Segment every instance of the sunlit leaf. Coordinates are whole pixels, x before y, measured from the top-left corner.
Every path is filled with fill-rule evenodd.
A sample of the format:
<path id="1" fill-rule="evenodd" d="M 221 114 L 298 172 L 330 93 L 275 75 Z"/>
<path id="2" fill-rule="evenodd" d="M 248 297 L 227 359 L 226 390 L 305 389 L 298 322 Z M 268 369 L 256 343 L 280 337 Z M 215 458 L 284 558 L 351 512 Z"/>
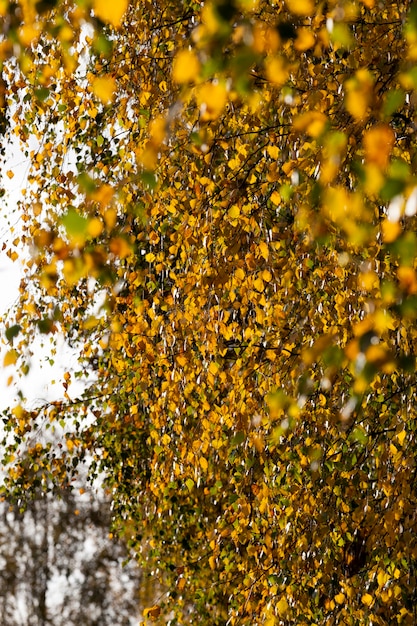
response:
<path id="1" fill-rule="evenodd" d="M 115 80 L 111 77 L 95 77 L 92 83 L 92 89 L 95 95 L 105 104 L 113 101 L 116 87 Z"/>
<path id="2" fill-rule="evenodd" d="M 124 15 L 128 6 L 128 0 L 119 0 L 113 2 L 106 0 L 93 0 L 93 7 L 95 15 L 103 21 L 110 24 L 116 28 L 120 26 Z"/>
<path id="3" fill-rule="evenodd" d="M 174 59 L 173 68 L 173 80 L 178 83 L 186 83 L 194 81 L 197 79 L 200 69 L 200 64 L 194 51 L 188 50 L 181 50 Z"/>
<path id="4" fill-rule="evenodd" d="M 271 57 L 266 63 L 266 73 L 267 79 L 277 86 L 282 86 L 287 80 L 289 71 L 285 61 L 282 57 L 278 56 L 276 57 Z"/>
<path id="5" fill-rule="evenodd" d="M 312 14 L 314 10 L 314 3 L 310 0 L 286 0 L 286 4 L 291 12 L 297 15 L 303 16 L 307 16 Z"/>
<path id="6" fill-rule="evenodd" d="M 3 366 L 7 367 L 7 366 L 15 364 L 18 358 L 18 354 L 16 350 L 9 350 L 5 355 L 3 361 Z"/>
<path id="7" fill-rule="evenodd" d="M 216 119 L 220 114 L 226 103 L 227 95 L 225 86 L 220 84 L 211 83 L 200 87 L 197 93 L 197 101 L 200 107 L 201 115 L 203 120 L 209 120 Z"/>

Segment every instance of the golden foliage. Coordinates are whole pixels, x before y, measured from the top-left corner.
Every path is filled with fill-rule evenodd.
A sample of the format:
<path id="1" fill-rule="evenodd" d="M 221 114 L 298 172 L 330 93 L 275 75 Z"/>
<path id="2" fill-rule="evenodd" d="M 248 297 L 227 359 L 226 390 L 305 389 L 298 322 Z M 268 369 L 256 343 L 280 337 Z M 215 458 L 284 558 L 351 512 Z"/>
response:
<path id="1" fill-rule="evenodd" d="M 349 2 L 179 1 L 63 3 L 67 10 L 40 11 L 24 0 L 16 4 L 1 51 L 10 129 L 31 158 L 30 184 L 21 200 L 22 226 L 16 245 L 32 248 L 17 308 L 5 322 L 6 364 L 27 372 L 31 342 L 39 334 L 52 340 L 59 331 L 80 351 L 79 370 L 64 379 L 62 401 L 29 411 L 22 405 L 6 413 L 6 461 L 11 465 L 6 488 L 21 498 L 35 481 L 65 481 L 86 453 L 92 457 L 91 476 L 104 473 L 114 499 L 114 529 L 126 538 L 142 566 L 154 574 L 163 596 L 150 599 L 144 617 L 160 624 L 172 610 L 180 624 L 415 624 L 417 556 L 416 529 L 415 359 L 417 290 L 415 87 L 417 14 L 408 2 Z M 63 431 L 61 448 L 47 442 L 45 423 Z M 90 381 L 82 398 L 72 397 L 71 381 L 78 377 Z M 31 442 L 32 467 L 19 463 L 19 451 Z M 87 37 L 81 24 L 90 23 Z"/>

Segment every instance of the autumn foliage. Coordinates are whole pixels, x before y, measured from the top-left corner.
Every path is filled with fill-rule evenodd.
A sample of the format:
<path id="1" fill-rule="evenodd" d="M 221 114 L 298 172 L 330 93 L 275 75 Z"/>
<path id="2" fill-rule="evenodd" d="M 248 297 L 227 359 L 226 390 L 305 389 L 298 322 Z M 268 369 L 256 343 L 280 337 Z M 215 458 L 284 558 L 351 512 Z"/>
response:
<path id="1" fill-rule="evenodd" d="M 417 8 L 410 1 L 308 0 L 164 0 L 32 2 L 0 2 L 6 28 L 1 42 L 3 131 L 18 138 L 31 161 L 30 182 L 20 201 L 21 225 L 15 247 L 31 249 L 18 306 L 3 323 L 10 347 L 4 364 L 24 375 L 30 367 L 32 341 L 41 334 L 52 346 L 60 332 L 79 353 L 79 370 L 66 373 L 61 401 L 28 410 L 23 401 L 5 414 L 4 464 L 10 469 L 4 492 L 21 500 L 35 485 L 68 484 L 83 461 L 93 478 L 103 474 L 113 499 L 114 525 L 160 592 L 143 619 L 158 623 L 223 625 L 410 624 L 417 623 L 417 498 L 416 437 L 417 239 L 416 114 Z M 83 397 L 73 397 L 70 383 L 76 378 L 87 379 Z"/>

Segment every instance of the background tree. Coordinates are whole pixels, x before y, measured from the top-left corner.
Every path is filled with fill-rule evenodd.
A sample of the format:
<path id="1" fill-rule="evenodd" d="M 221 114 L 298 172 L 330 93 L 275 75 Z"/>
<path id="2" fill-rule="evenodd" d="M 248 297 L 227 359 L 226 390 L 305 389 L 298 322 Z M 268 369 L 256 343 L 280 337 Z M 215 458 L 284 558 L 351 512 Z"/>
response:
<path id="1" fill-rule="evenodd" d="M 416 197 L 414 119 L 417 12 L 409 2 L 251 2 L 133 2 L 112 7 L 97 0 L 91 3 L 60 3 L 57 11 L 42 13 L 23 2 L 14 13 L 33 29 L 24 49 L 21 22 L 15 27 L 17 62 L 5 62 L 3 72 L 16 132 L 24 144 L 31 137 L 31 184 L 20 203 L 24 218 L 19 242 L 33 246 L 18 308 L 6 323 L 6 339 L 12 344 L 4 362 L 27 372 L 32 339 L 40 332 L 48 342 L 59 331 L 80 350 L 80 372 L 66 372 L 62 401 L 28 412 L 23 402 L 5 414 L 9 491 L 19 498 L 33 486 L 33 466 L 40 486 L 69 480 L 86 453 L 94 455 L 90 476 L 104 472 L 113 496 L 114 528 L 128 540 L 133 553 L 167 591 L 162 601 L 145 612 L 150 618 L 180 623 L 241 624 L 310 623 L 415 624 L 415 409 Z M 72 398 L 70 382 L 95 370 L 95 377 L 82 398 Z M 46 424 L 64 429 L 61 449 L 49 440 Z M 30 464 L 19 463 L 23 449 Z"/>
<path id="2" fill-rule="evenodd" d="M 144 597 L 140 572 L 133 563 L 123 568 L 127 554 L 121 543 L 117 543 L 109 537 L 110 513 L 110 502 L 102 497 L 91 497 L 81 488 L 80 492 L 61 490 L 57 499 L 57 493 L 38 491 L 23 512 L 18 506 L 3 501 L 1 505 L 0 539 L 1 545 L 1 587 L 0 602 L 3 625 L 8 626 L 36 626 L 78 624 L 137 624 L 140 614 L 140 604 Z"/>

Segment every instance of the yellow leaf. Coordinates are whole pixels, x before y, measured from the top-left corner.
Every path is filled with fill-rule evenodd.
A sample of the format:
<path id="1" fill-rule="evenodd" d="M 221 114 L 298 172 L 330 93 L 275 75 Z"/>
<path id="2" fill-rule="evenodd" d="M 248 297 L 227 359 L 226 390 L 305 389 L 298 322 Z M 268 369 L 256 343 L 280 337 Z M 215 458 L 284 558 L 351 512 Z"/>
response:
<path id="1" fill-rule="evenodd" d="M 178 52 L 174 60 L 173 67 L 173 81 L 180 84 L 191 82 L 197 79 L 200 69 L 200 64 L 195 52 L 188 50 L 183 50 Z"/>
<path id="2" fill-rule="evenodd" d="M 363 595 L 361 599 L 362 603 L 369 607 L 373 602 L 373 597 L 368 593 L 367 593 Z"/>
<path id="3" fill-rule="evenodd" d="M 336 595 L 334 599 L 339 604 L 343 604 L 345 600 L 345 595 L 342 593 L 340 593 Z"/>
<path id="4" fill-rule="evenodd" d="M 9 169 L 6 173 L 9 178 L 12 179 L 14 177 L 14 173 L 10 170 Z"/>
<path id="5" fill-rule="evenodd" d="M 26 412 L 25 411 L 21 405 L 16 405 L 12 410 L 13 415 L 15 415 L 19 420 L 23 418 Z"/>
<path id="6" fill-rule="evenodd" d="M 281 201 L 281 197 L 278 191 L 275 191 L 271 194 L 270 199 L 275 205 L 279 205 Z"/>
<path id="7" fill-rule="evenodd" d="M 383 587 L 388 581 L 390 577 L 389 576 L 385 571 L 380 571 L 377 576 L 378 584 L 381 587 Z"/>
<path id="8" fill-rule="evenodd" d="M 272 275 L 270 271 L 266 269 L 261 274 L 263 281 L 268 282 L 270 282 L 272 279 Z"/>
<path id="9" fill-rule="evenodd" d="M 300 28 L 297 32 L 297 38 L 294 45 L 295 48 L 300 51 L 305 51 L 311 48 L 315 45 L 315 38 L 312 32 L 307 28 Z"/>
<path id="10" fill-rule="evenodd" d="M 415 271 L 412 267 L 400 266 L 397 271 L 397 275 L 401 288 L 405 291 L 409 293 L 417 293 L 417 276 Z"/>
<path id="11" fill-rule="evenodd" d="M 236 205 L 234 205 L 229 209 L 228 214 L 231 219 L 236 219 L 239 217 L 240 213 L 240 208 Z"/>
<path id="12" fill-rule="evenodd" d="M 205 471 L 208 467 L 208 463 L 206 458 L 204 457 L 200 457 L 200 460 L 199 460 L 201 468 Z"/>
<path id="13" fill-rule="evenodd" d="M 401 226 L 398 222 L 385 219 L 382 224 L 382 229 L 383 241 L 386 243 L 390 243 L 396 240 L 399 235 L 400 235 L 401 231 Z"/>
<path id="14" fill-rule="evenodd" d="M 94 94 L 105 104 L 113 101 L 116 85 L 115 81 L 112 77 L 108 76 L 106 77 L 97 77 L 93 80 L 92 85 L 92 89 Z"/>
<path id="15" fill-rule="evenodd" d="M 365 180 L 364 183 L 364 188 L 366 193 L 371 196 L 378 193 L 383 186 L 385 182 L 385 178 L 379 167 L 374 163 L 368 163 L 364 165 Z"/>
<path id="16" fill-rule="evenodd" d="M 401 446 L 403 446 L 405 437 L 406 437 L 406 431 L 404 430 L 397 434 L 397 438 Z"/>
<path id="17" fill-rule="evenodd" d="M 288 77 L 288 70 L 284 61 L 281 57 L 273 57 L 266 61 L 265 68 L 266 76 L 268 80 L 277 86 L 282 86 L 286 81 Z"/>
<path id="18" fill-rule="evenodd" d="M 143 614 L 144 617 L 148 617 L 152 619 L 152 620 L 157 618 L 160 614 L 161 612 L 161 608 L 157 605 L 153 605 L 152 607 L 146 608 L 144 609 Z"/>
<path id="19" fill-rule="evenodd" d="M 111 230 L 115 225 L 117 220 L 117 212 L 114 208 L 110 208 L 106 210 L 104 214 L 104 218 L 107 228 Z"/>
<path id="20" fill-rule="evenodd" d="M 278 159 L 280 152 L 278 146 L 273 146 L 271 145 L 266 148 L 268 155 L 273 159 Z"/>
<path id="21" fill-rule="evenodd" d="M 259 251 L 262 257 L 267 261 L 269 257 L 269 252 L 268 245 L 264 242 L 260 242 L 259 247 Z"/>
<path id="22" fill-rule="evenodd" d="M 239 159 L 233 158 L 228 161 L 228 167 L 232 170 L 233 170 L 237 169 L 240 165 L 241 164 Z"/>
<path id="23" fill-rule="evenodd" d="M 308 111 L 310 112 L 303 113 L 296 117 L 293 125 L 295 130 L 305 132 L 312 137 L 316 138 L 320 136 L 324 129 L 327 123 L 327 119 L 325 115 L 319 111 Z"/>
<path id="24" fill-rule="evenodd" d="M 30 46 L 36 39 L 39 35 L 39 28 L 36 28 L 36 24 L 26 24 L 21 27 L 18 32 L 19 38 L 20 43 L 26 46 Z"/>
<path id="25" fill-rule="evenodd" d="M 167 131 L 167 121 L 165 116 L 161 115 L 156 117 L 151 120 L 149 127 L 149 131 L 152 141 L 153 145 L 158 145 L 158 146 L 162 143 L 165 138 Z"/>
<path id="26" fill-rule="evenodd" d="M 93 218 L 89 221 L 87 229 L 90 236 L 94 238 L 100 235 L 103 229 L 103 225 L 100 219 L 96 218 Z"/>
<path id="27" fill-rule="evenodd" d="M 280 616 L 283 616 L 288 610 L 289 606 L 286 598 L 284 597 L 282 597 L 277 604 L 277 611 Z"/>
<path id="28" fill-rule="evenodd" d="M 294 169 L 294 161 L 287 161 L 282 165 L 282 169 L 287 176 L 291 176 L 290 175 Z"/>
<path id="29" fill-rule="evenodd" d="M 345 106 L 347 110 L 355 119 L 360 120 L 366 117 L 372 98 L 373 83 L 374 81 L 370 72 L 366 69 L 360 69 L 353 78 L 345 82 L 346 93 Z"/>
<path id="30" fill-rule="evenodd" d="M 366 290 L 370 290 L 373 288 L 379 288 L 379 278 L 375 271 L 368 271 L 360 274 L 358 279 L 360 285 L 362 289 Z"/>
<path id="31" fill-rule="evenodd" d="M 219 370 L 219 366 L 216 362 L 212 361 L 211 360 L 209 367 L 209 369 L 210 373 L 214 375 L 217 374 L 218 370 Z"/>
<path id="32" fill-rule="evenodd" d="M 219 116 L 226 104 L 227 96 L 226 91 L 226 87 L 222 84 L 208 83 L 210 84 L 203 85 L 199 90 L 197 94 L 197 102 L 200 107 L 201 117 L 203 121 L 206 121 L 215 119 Z"/>
<path id="33" fill-rule="evenodd" d="M 387 360 L 387 352 L 385 348 L 384 349 L 384 344 L 378 344 L 376 345 L 372 345 L 367 349 L 365 354 L 367 359 L 370 363 L 374 363 L 383 362 Z"/>
<path id="34" fill-rule="evenodd" d="M 261 277 L 257 277 L 253 282 L 254 287 L 257 291 L 262 292 L 264 289 L 264 285 L 263 281 Z"/>
<path id="35" fill-rule="evenodd" d="M 114 189 L 111 185 L 104 183 L 99 186 L 91 195 L 91 198 L 99 203 L 103 207 L 108 206 L 114 194 Z"/>
<path id="36" fill-rule="evenodd" d="M 186 582 L 185 578 L 180 578 L 177 583 L 177 589 L 181 592 L 185 588 Z"/>
<path id="37" fill-rule="evenodd" d="M 186 365 L 187 361 L 186 355 L 183 353 L 177 355 L 176 360 L 178 364 L 180 367 L 184 367 Z"/>
<path id="38" fill-rule="evenodd" d="M 7 253 L 6 253 L 9 258 L 14 262 L 19 258 L 17 252 L 15 251 L 8 250 Z"/>
<path id="39" fill-rule="evenodd" d="M 285 0 L 289 10 L 294 14 L 302 16 L 309 16 L 313 14 L 314 10 L 314 4 L 313 0 Z"/>
<path id="40" fill-rule="evenodd" d="M 16 350 L 9 350 L 6 354 L 4 358 L 3 364 L 5 367 L 16 363 L 18 356 Z"/>
<path id="41" fill-rule="evenodd" d="M 243 269 L 242 268 L 238 268 L 235 273 L 235 278 L 239 281 L 243 281 L 245 277 L 245 273 Z"/>
<path id="42" fill-rule="evenodd" d="M 128 6 L 128 0 L 93 0 L 93 7 L 95 15 L 104 22 L 110 24 L 116 28 L 120 26 L 124 14 Z"/>
<path id="43" fill-rule="evenodd" d="M 371 163 L 376 163 L 381 169 L 387 166 L 389 160 L 390 154 L 395 142 L 395 136 L 393 131 L 387 124 L 378 124 L 367 131 L 364 136 L 364 144 L 366 160 Z"/>

